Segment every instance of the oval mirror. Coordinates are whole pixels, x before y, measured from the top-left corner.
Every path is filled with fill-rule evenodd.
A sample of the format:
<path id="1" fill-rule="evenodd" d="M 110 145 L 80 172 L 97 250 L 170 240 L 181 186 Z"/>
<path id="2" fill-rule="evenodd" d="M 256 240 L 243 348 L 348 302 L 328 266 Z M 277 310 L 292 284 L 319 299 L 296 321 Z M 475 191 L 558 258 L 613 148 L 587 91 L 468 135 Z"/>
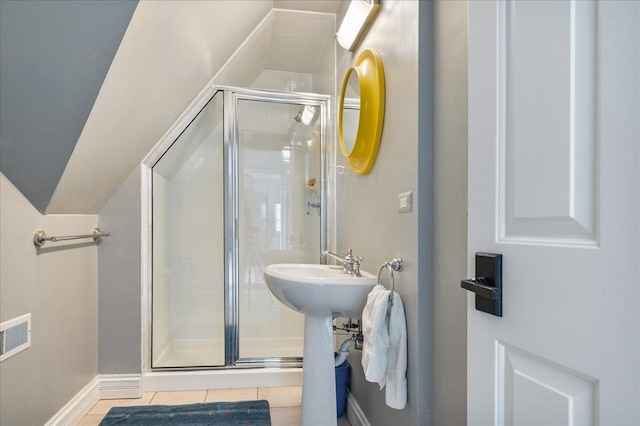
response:
<path id="1" fill-rule="evenodd" d="M 347 158 L 354 173 L 361 175 L 367 174 L 373 166 L 377 155 L 381 136 L 384 118 L 385 92 L 384 73 L 380 56 L 376 51 L 367 48 L 359 55 L 354 64 L 346 73 L 342 88 L 338 114 L 338 134 L 342 153 Z"/>
<path id="2" fill-rule="evenodd" d="M 345 157 L 349 157 L 353 151 L 357 135 L 359 122 L 360 108 L 360 90 L 357 70 L 350 68 L 347 73 L 345 80 L 347 82 L 341 108 L 342 120 L 340 144 L 342 152 Z"/>

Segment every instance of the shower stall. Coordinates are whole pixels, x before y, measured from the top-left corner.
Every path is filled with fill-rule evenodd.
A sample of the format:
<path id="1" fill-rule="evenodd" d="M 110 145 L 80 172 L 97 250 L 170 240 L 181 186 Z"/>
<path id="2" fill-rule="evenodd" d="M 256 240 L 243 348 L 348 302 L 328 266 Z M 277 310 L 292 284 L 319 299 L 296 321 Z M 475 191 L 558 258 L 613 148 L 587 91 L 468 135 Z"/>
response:
<path id="1" fill-rule="evenodd" d="M 288 308 L 270 294 L 263 277 L 263 268 L 270 263 L 317 263 L 326 245 L 325 176 L 325 141 L 329 109 L 329 96 L 233 88 L 217 88 L 211 97 L 169 146 L 152 165 L 151 181 L 152 253 L 150 304 L 150 369 L 181 369 L 280 366 L 300 366 L 303 349 L 304 317 Z"/>

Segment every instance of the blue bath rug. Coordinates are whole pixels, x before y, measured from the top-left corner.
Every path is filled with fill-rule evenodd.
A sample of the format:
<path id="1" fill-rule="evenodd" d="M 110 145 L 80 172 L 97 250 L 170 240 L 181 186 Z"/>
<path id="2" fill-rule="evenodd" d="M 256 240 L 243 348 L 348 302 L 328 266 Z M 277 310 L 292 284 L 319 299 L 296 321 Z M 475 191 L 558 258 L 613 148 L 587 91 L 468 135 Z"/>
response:
<path id="1" fill-rule="evenodd" d="M 174 425 L 196 426 L 200 425 L 219 426 L 271 426 L 269 404 L 265 399 L 256 401 L 224 402 L 190 404 L 186 405 L 168 405 L 117 407 L 111 408 L 99 426 L 124 425 L 152 425 L 157 426 Z"/>

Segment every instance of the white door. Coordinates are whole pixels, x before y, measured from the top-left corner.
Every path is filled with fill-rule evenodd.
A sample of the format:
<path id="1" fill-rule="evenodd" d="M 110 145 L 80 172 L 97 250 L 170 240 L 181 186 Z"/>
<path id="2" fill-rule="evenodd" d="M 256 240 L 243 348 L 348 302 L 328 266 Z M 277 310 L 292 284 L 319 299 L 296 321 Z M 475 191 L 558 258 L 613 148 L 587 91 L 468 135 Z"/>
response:
<path id="1" fill-rule="evenodd" d="M 469 2 L 469 277 L 474 276 L 474 255 L 477 251 L 503 254 L 503 317 L 494 316 L 475 310 L 474 293 L 468 293 L 468 425 L 499 425 L 538 426 L 571 425 L 640 426 L 640 62 L 640 1 L 487 1 L 473 0 Z"/>

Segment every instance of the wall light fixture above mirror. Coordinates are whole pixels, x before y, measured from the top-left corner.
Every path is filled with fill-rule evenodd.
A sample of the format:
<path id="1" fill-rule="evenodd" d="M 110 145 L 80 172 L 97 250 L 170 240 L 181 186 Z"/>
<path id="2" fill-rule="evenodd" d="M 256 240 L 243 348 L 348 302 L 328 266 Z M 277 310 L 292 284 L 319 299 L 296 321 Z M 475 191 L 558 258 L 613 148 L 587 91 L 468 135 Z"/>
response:
<path id="1" fill-rule="evenodd" d="M 351 2 L 337 34 L 337 42 L 345 49 L 351 51 L 354 47 L 362 34 L 368 23 L 375 15 L 379 7 L 379 0 L 351 0 Z"/>

